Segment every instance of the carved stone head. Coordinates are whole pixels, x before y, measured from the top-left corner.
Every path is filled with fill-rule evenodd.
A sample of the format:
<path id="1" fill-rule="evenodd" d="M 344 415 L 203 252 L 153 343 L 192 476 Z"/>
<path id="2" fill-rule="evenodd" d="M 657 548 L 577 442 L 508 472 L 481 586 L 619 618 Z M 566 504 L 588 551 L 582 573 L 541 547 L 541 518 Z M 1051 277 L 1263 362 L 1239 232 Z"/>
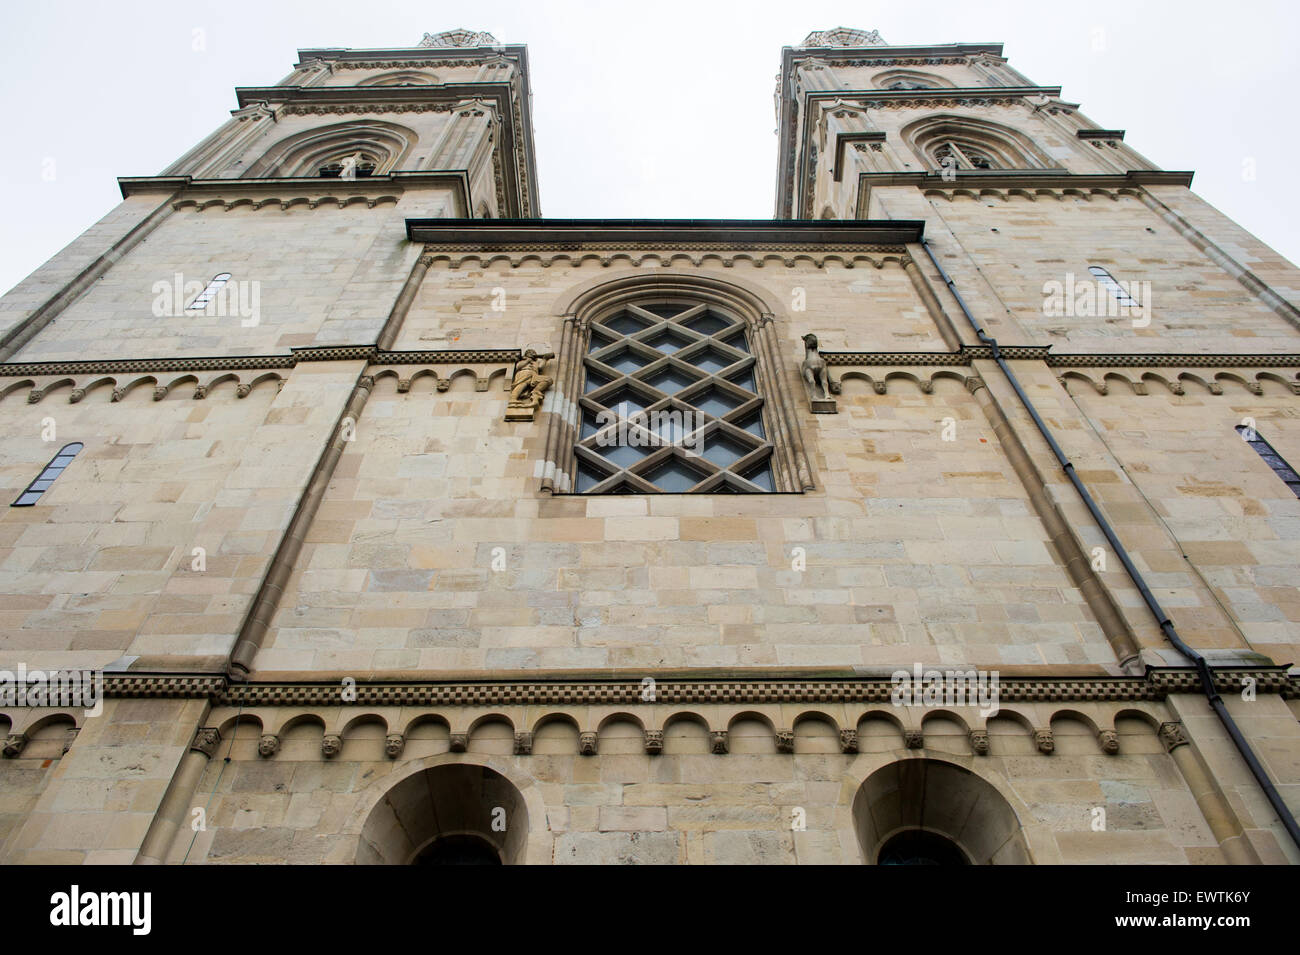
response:
<path id="1" fill-rule="evenodd" d="M 274 756 L 278 751 L 280 747 L 280 741 L 278 736 L 271 734 L 265 734 L 260 737 L 258 747 L 258 751 L 260 756 L 268 758 Z"/>
<path id="2" fill-rule="evenodd" d="M 990 739 L 987 730 L 971 730 L 969 736 L 970 742 L 973 752 L 977 755 L 988 755 L 990 751 Z"/>
<path id="3" fill-rule="evenodd" d="M 341 751 L 342 745 L 342 740 L 339 735 L 331 734 L 327 734 L 323 737 L 321 748 L 322 754 L 326 759 L 336 757 Z"/>
<path id="4" fill-rule="evenodd" d="M 388 758 L 395 759 L 399 757 L 403 752 L 405 740 L 403 735 L 399 734 L 387 734 L 385 741 L 385 752 Z"/>

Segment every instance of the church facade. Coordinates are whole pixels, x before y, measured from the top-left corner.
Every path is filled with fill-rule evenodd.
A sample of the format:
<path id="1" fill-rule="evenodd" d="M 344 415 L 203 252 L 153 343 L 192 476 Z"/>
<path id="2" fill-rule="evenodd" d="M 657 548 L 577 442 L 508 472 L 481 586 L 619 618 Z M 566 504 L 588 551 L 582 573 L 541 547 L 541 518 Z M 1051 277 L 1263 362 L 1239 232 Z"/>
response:
<path id="1" fill-rule="evenodd" d="M 232 118 L 158 176 L 121 178 L 122 204 L 0 300 L 0 484 L 10 498 L 0 519 L 0 858 L 5 863 L 1168 863 L 1296 864 L 1300 763 L 1300 384 L 1300 270 L 1191 192 L 1192 172 L 1161 170 L 1065 98 L 1017 73 L 996 44 L 887 45 L 876 33 L 836 28 L 784 49 L 776 94 L 778 179 L 772 220 L 548 220 L 539 207 L 527 48 L 457 29 L 404 49 L 310 49 L 278 84 L 240 89 Z"/>

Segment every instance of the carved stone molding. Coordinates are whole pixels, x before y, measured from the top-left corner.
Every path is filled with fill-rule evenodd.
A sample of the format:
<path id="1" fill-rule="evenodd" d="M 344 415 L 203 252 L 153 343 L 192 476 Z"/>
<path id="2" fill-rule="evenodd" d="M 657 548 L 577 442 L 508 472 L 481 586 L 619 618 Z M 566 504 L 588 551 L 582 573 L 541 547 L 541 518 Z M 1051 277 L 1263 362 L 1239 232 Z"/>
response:
<path id="1" fill-rule="evenodd" d="M 1114 755 L 1118 753 L 1120 748 L 1120 742 L 1118 733 L 1114 730 L 1104 729 L 1098 732 L 1098 740 L 1102 751 L 1108 755 Z"/>
<path id="2" fill-rule="evenodd" d="M 202 727 L 197 730 L 189 748 L 193 751 L 199 752 L 210 759 L 215 753 L 221 741 L 221 735 L 218 729 L 214 727 Z"/>
<path id="3" fill-rule="evenodd" d="M 301 115 L 423 113 L 453 112 L 460 107 L 459 103 L 443 102 L 411 103 L 381 103 L 377 102 L 360 104 L 339 103 L 306 105 L 287 105 L 281 108 L 281 115 Z"/>
<path id="4" fill-rule="evenodd" d="M 964 65 L 967 61 L 967 57 L 937 57 L 889 56 L 883 54 L 869 58 L 828 58 L 821 61 L 828 67 L 834 68 L 927 66 L 946 65 Z"/>
<path id="5" fill-rule="evenodd" d="M 513 751 L 515 755 L 531 755 L 533 748 L 533 734 L 530 732 L 518 732 L 514 734 L 514 742 Z"/>
<path id="6" fill-rule="evenodd" d="M 904 730 L 903 737 L 905 748 L 910 749 L 920 749 L 924 748 L 924 738 L 922 730 Z"/>
<path id="7" fill-rule="evenodd" d="M 464 732 L 455 732 L 450 734 L 449 741 L 450 751 L 454 753 L 462 753 L 467 752 L 468 746 L 468 734 Z"/>
<path id="8" fill-rule="evenodd" d="M 1176 395 L 1195 394 L 1224 395 L 1235 396 L 1244 391 L 1256 396 L 1264 394 L 1264 381 L 1275 383 L 1289 390 L 1293 394 L 1300 394 L 1300 375 L 1289 377 L 1282 373 L 1265 371 L 1253 373 L 1245 368 L 1202 374 L 1175 368 L 1159 373 L 1139 367 L 1093 374 L 1072 370 L 1058 377 L 1058 382 L 1069 391 L 1072 383 L 1085 383 L 1096 393 L 1104 396 L 1112 393 L 1111 382 L 1121 383 L 1117 393 L 1126 394 L 1124 386 L 1135 395 L 1144 396 L 1159 393 Z"/>
<path id="9" fill-rule="evenodd" d="M 710 732 L 711 752 L 714 754 L 721 755 L 729 753 L 729 735 L 727 730 L 716 730 Z"/>
<path id="10" fill-rule="evenodd" d="M 854 268 L 864 265 L 879 269 L 894 263 L 900 264 L 905 248 L 892 246 L 871 247 L 828 244 L 751 244 L 736 246 L 747 250 L 739 252 L 710 243 L 679 243 L 669 246 L 656 243 L 512 243 L 497 249 L 491 244 L 427 246 L 432 250 L 431 264 L 444 260 L 450 270 L 461 270 L 472 262 L 475 268 L 486 268 L 498 263 L 508 263 L 512 269 L 532 264 L 546 269 L 560 262 L 570 265 L 592 260 L 607 268 L 617 263 L 640 267 L 651 260 L 657 265 L 669 266 L 682 259 L 698 268 L 713 259 L 728 269 L 740 262 L 749 262 L 759 268 L 772 259 L 785 267 L 793 268 L 801 261 L 807 261 L 819 268 L 835 263 L 845 268 Z"/>
<path id="11" fill-rule="evenodd" d="M 321 748 L 322 757 L 329 759 L 338 756 L 342 748 L 342 740 L 341 736 L 334 734 L 325 734 L 322 739 Z"/>
<path id="12" fill-rule="evenodd" d="M 582 756 L 593 756 L 598 754 L 598 738 L 596 732 L 588 731 L 580 732 L 579 741 L 579 751 Z"/>
<path id="13" fill-rule="evenodd" d="M 795 744 L 795 736 L 792 730 L 782 729 L 775 733 L 775 742 L 777 753 L 793 753 Z"/>
<path id="14" fill-rule="evenodd" d="M 990 750 L 990 740 L 989 733 L 985 730 L 970 730 L 969 736 L 969 740 L 972 750 L 976 755 L 985 756 L 989 754 Z"/>
<path id="15" fill-rule="evenodd" d="M 521 350 L 514 348 L 484 350 L 423 350 L 401 351 L 378 351 L 371 357 L 370 364 L 374 367 L 383 367 L 407 365 L 440 365 L 515 364 L 522 356 Z"/>
<path id="16" fill-rule="evenodd" d="M 81 728 L 74 726 L 67 728 L 67 730 L 61 755 L 66 755 L 70 750 L 79 734 Z"/>
<path id="17" fill-rule="evenodd" d="M 840 748 L 842 753 L 847 754 L 855 754 L 859 752 L 859 739 L 857 730 L 853 729 L 841 729 L 839 733 Z"/>
<path id="18" fill-rule="evenodd" d="M 173 698 L 206 699 L 223 706 L 409 706 L 554 705 L 646 705 L 641 679 L 625 681 L 507 680 L 492 682 L 358 682 L 355 699 L 340 705 L 337 681 L 325 680 L 318 683 L 234 683 L 221 676 L 106 672 L 105 695 L 110 698 Z M 886 678 L 829 679 L 764 677 L 713 680 L 656 678 L 654 702 L 671 704 L 750 703 L 890 703 L 895 686 Z M 1151 668 L 1144 676 L 1049 679 L 1002 677 L 999 698 L 1005 702 L 1157 701 L 1172 693 L 1200 693 L 1200 680 L 1194 668 Z M 1216 687 L 1222 692 L 1240 692 L 1250 680 L 1256 691 L 1300 699 L 1300 678 L 1280 667 L 1224 668 L 1215 668 Z"/>
<path id="19" fill-rule="evenodd" d="M 1039 752 L 1045 755 L 1051 754 L 1054 750 L 1054 740 L 1053 731 L 1049 728 L 1040 728 L 1033 731 L 1035 744 Z"/>
<path id="20" fill-rule="evenodd" d="M 427 69 L 434 66 L 444 69 L 463 67 L 486 67 L 490 69 L 510 69 L 510 62 L 489 62 L 492 57 L 501 56 L 495 52 L 480 59 L 439 59 L 435 58 L 421 59 L 367 59 L 331 61 L 335 70 L 383 69 L 388 70 L 413 69 Z"/>
<path id="21" fill-rule="evenodd" d="M 1180 721 L 1167 721 L 1161 723 L 1158 733 L 1159 737 L 1167 752 L 1171 752 L 1180 746 L 1187 745 L 1190 741 L 1185 732 L 1183 725 Z"/>
<path id="22" fill-rule="evenodd" d="M 652 755 L 659 755 L 663 752 L 664 744 L 664 735 L 663 731 L 651 730 L 645 730 L 643 736 L 645 754 Z"/>
<path id="23" fill-rule="evenodd" d="M 279 752 L 280 746 L 280 739 L 277 735 L 271 734 L 264 734 L 259 738 L 258 748 L 258 752 L 261 757 L 268 758 L 275 756 Z"/>
<path id="24" fill-rule="evenodd" d="M 20 733 L 18 734 L 11 734 L 6 737 L 4 742 L 3 747 L 0 751 L 5 758 L 15 758 L 19 756 L 28 741 L 26 734 Z"/>
<path id="25" fill-rule="evenodd" d="M 318 195 L 296 196 L 277 196 L 255 199 L 244 196 L 233 198 L 216 197 L 203 200 L 188 198 L 171 203 L 173 211 L 179 212 L 189 209 L 201 213 L 211 211 L 229 212 L 243 208 L 259 211 L 265 208 L 282 211 L 287 211 L 297 206 L 312 210 L 322 207 L 343 209 L 356 205 L 363 205 L 369 209 L 387 205 L 397 205 L 401 196 L 389 194 L 374 195 L 356 194 L 352 185 L 356 180 L 324 180 L 328 182 L 340 182 L 348 185 L 332 187 Z M 379 191 L 383 188 L 392 188 L 392 184 L 386 181 L 370 183 L 361 179 L 363 190 L 369 186 L 369 192 Z M 345 189 L 355 194 L 344 196 L 337 194 Z"/>

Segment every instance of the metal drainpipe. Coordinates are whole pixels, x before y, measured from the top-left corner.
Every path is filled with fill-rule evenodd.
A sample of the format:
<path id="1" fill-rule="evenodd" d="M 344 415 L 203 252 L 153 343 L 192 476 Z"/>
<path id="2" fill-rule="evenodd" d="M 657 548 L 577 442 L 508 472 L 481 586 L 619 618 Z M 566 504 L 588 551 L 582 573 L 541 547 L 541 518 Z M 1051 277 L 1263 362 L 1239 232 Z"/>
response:
<path id="1" fill-rule="evenodd" d="M 1078 476 L 1012 371 L 1003 358 L 996 340 L 988 336 L 973 315 L 950 277 L 940 263 L 927 242 L 922 237 L 921 244 L 980 341 L 991 348 L 992 356 L 1053 453 L 1057 461 L 1107 539 L 1165 636 L 1176 650 L 1192 661 L 1198 673 L 1204 694 L 1295 844 L 1300 849 L 1300 827 L 1227 709 L 1216 689 L 1211 667 L 1202 655 L 1183 641 L 1115 534 L 1111 526 Z"/>

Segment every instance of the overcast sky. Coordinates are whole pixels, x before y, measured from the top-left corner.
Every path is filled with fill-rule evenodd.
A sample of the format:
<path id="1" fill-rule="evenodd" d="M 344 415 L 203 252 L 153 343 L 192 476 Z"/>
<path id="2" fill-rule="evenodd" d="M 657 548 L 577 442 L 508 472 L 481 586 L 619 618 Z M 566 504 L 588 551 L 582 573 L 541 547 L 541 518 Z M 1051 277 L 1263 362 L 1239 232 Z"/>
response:
<path id="1" fill-rule="evenodd" d="M 477 2 L 473 4 L 377 0 L 33 2 L 6 0 L 1 39 L 0 106 L 11 127 L 0 160 L 4 215 L 0 229 L 0 291 L 7 290 L 113 207 L 120 197 L 115 177 L 155 174 L 219 125 L 235 106 L 234 86 L 272 85 L 290 71 L 299 48 L 415 46 L 423 34 L 464 26 L 529 46 L 542 213 L 549 217 L 771 218 L 776 154 L 773 90 L 782 45 L 796 45 L 811 30 L 845 26 L 878 30 L 889 44 L 1003 41 L 1012 65 L 1037 84 L 1063 86 L 1063 96 L 1103 127 L 1127 129 L 1126 141 L 1164 169 L 1195 170 L 1194 190 L 1293 261 L 1300 261 L 1300 240 L 1287 164 L 1300 156 L 1293 96 L 1299 71 L 1300 4 L 1284 2 L 1097 2 L 1063 5 L 1040 2 L 712 2 Z"/>

